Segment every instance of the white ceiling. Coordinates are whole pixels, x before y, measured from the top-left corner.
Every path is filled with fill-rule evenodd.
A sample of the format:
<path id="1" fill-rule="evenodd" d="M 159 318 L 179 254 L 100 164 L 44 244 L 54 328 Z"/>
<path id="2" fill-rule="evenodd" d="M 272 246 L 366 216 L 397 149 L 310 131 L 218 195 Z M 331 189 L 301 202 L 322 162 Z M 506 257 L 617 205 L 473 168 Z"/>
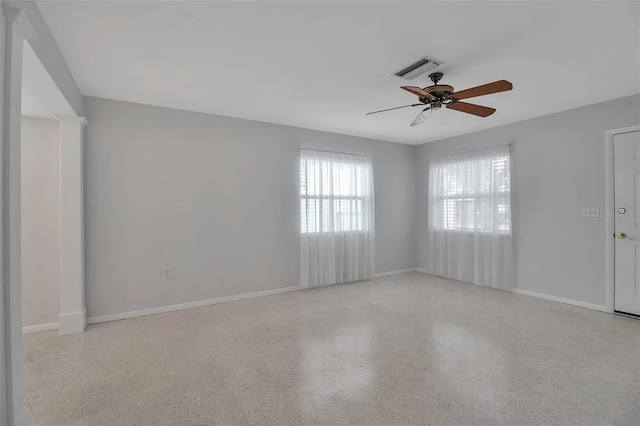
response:
<path id="1" fill-rule="evenodd" d="M 74 111 L 66 100 L 29 44 L 25 42 L 23 53 L 22 99 L 22 116 L 51 119 L 56 115 L 76 115 Z"/>
<path id="2" fill-rule="evenodd" d="M 412 144 L 418 144 L 640 92 L 640 2 L 631 2 L 279 2 L 40 2 L 41 10 L 83 94 L 121 100 L 244 118 Z M 422 126 L 408 127 L 419 111 L 407 109 L 365 117 L 366 112 L 415 102 L 415 98 L 398 87 L 408 83 L 390 74 L 426 55 L 443 62 L 444 82 L 459 90 L 501 79 L 512 81 L 515 90 L 468 101 L 497 108 L 495 115 L 485 119 L 449 110 L 435 111 Z M 409 84 L 424 86 L 430 84 L 425 75 Z"/>

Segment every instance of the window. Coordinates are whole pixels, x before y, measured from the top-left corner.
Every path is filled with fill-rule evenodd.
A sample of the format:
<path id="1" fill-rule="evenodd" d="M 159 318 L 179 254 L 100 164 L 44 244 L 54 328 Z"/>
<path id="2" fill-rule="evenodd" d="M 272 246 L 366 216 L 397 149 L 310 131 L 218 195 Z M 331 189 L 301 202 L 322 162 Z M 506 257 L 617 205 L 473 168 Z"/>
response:
<path id="1" fill-rule="evenodd" d="M 373 183 L 371 161 L 369 156 L 309 150 L 301 150 L 300 165 L 300 193 L 301 233 L 306 234 L 319 233 L 364 232 L 371 230 L 372 214 L 372 187 Z"/>
<path id="2" fill-rule="evenodd" d="M 509 146 L 499 146 L 475 151 L 432 158 L 429 163 L 429 182 L 427 246 L 425 269 L 430 274 L 444 276 L 454 279 L 504 289 L 513 289 L 513 256 L 511 232 L 510 197 L 510 161 Z"/>
<path id="3" fill-rule="evenodd" d="M 510 160 L 508 147 L 501 147 L 479 152 L 465 153 L 432 159 L 430 163 L 430 225 L 434 230 L 498 233 L 511 233 L 510 196 Z"/>

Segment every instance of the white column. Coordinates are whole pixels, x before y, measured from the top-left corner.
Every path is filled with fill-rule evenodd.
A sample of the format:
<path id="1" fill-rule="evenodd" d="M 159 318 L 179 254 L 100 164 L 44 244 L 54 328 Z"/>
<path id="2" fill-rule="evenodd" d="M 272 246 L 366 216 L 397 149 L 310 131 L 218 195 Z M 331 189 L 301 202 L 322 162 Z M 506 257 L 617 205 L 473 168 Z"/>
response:
<path id="1" fill-rule="evenodd" d="M 21 243 L 20 224 L 21 126 L 22 54 L 24 41 L 35 37 L 35 33 L 24 13 L 8 6 L 0 0 L 0 100 L 0 135 L 1 139 L 0 156 L 0 180 L 2 188 L 0 274 L 2 286 L 0 293 L 0 425 L 26 425 L 28 421 L 27 409 L 24 405 L 23 376 L 23 367 L 21 287 Z"/>
<path id="2" fill-rule="evenodd" d="M 83 128 L 88 123 L 84 117 L 70 116 L 55 116 L 59 119 L 60 131 L 60 238 L 60 284 L 61 308 L 59 318 L 59 334 L 64 335 L 83 332 L 86 326 L 86 313 L 84 291 L 84 229 L 83 220 L 84 214 L 83 191 Z"/>

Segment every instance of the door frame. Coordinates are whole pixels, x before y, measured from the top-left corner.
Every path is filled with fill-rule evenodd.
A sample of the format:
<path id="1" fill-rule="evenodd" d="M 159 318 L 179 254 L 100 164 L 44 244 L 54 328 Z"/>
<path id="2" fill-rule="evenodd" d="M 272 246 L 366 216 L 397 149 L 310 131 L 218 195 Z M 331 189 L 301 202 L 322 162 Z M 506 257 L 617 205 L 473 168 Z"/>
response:
<path id="1" fill-rule="evenodd" d="M 2 321 L 0 328 L 0 376 L 2 380 L 0 392 L 0 423 L 21 426 L 29 424 L 28 410 L 24 405 L 22 329 L 21 274 L 20 180 L 21 168 L 20 156 L 21 136 L 22 53 L 25 42 L 38 36 L 25 12 L 4 0 L 0 0 L 0 55 L 3 59 L 0 69 L 0 94 L 2 98 L 0 105 L 0 175 L 1 197 L 0 218 L 2 222 L 0 232 L 0 274 L 2 281 L 0 292 L 0 317 Z"/>
<path id="2" fill-rule="evenodd" d="M 640 131 L 640 125 L 635 125 L 606 131 L 604 140 L 605 144 L 605 180 L 606 184 L 605 191 L 605 251 L 606 256 L 605 265 L 606 305 L 607 312 L 614 313 L 615 277 L 615 241 L 613 237 L 615 230 L 615 200 L 614 196 L 615 192 L 614 157 L 614 136 L 621 134 Z"/>

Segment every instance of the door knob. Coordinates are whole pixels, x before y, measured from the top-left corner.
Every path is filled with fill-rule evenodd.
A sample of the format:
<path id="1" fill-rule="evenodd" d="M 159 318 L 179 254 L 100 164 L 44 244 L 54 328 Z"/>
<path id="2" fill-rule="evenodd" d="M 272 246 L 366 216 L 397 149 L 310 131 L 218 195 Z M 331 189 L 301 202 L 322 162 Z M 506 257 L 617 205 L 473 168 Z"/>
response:
<path id="1" fill-rule="evenodd" d="M 617 235 L 619 239 L 627 239 L 627 234 L 622 232 L 620 233 L 617 234 Z"/>

